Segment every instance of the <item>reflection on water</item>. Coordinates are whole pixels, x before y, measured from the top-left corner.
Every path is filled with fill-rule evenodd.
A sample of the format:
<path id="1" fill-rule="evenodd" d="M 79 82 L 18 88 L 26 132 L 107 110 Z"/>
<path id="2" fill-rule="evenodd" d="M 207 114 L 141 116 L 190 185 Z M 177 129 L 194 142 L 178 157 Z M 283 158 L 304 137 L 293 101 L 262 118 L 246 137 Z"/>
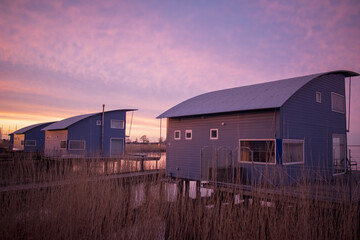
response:
<path id="1" fill-rule="evenodd" d="M 350 145 L 348 146 L 349 150 L 349 158 L 351 155 L 351 161 L 354 161 L 357 165 L 351 167 L 355 170 L 360 170 L 360 145 Z"/>
<path id="2" fill-rule="evenodd" d="M 145 171 L 149 170 L 164 169 L 166 168 L 166 153 L 161 153 L 159 160 L 147 160 L 142 162 L 141 159 L 135 160 L 137 159 L 128 159 L 124 158 L 114 159 L 106 160 L 108 159 L 80 159 L 76 161 L 73 161 L 72 166 L 72 171 L 76 172 L 84 170 L 86 167 L 86 171 L 95 174 L 111 174 L 132 172 L 141 171 L 142 169 Z M 151 153 L 147 155 L 147 156 L 151 156 Z"/>

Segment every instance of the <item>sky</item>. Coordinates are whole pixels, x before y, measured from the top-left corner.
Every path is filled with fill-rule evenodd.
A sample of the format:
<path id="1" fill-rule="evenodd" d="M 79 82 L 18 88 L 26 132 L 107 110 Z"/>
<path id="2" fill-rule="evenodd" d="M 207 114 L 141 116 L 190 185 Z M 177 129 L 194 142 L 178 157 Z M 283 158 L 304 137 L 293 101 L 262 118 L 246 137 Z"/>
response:
<path id="1" fill-rule="evenodd" d="M 127 133 L 133 141 L 145 134 L 153 141 L 157 141 L 160 135 L 160 121 L 156 117 L 173 106 L 191 97 L 211 91 L 336 70 L 348 70 L 360 73 L 360 0 L 308 0 L 290 1 L 286 0 L 234 1 L 185 1 L 87 0 L 50 1 L 46 0 L 0 0 L 0 126 L 3 134 L 36 123 L 59 120 L 76 115 L 100 112 L 104 103 L 106 110 L 134 108 L 140 109 L 134 113 L 130 134 L 128 125 Z M 349 144 L 360 144 L 360 77 L 352 77 Z M 161 136 L 165 135 L 166 120 L 162 120 Z"/>

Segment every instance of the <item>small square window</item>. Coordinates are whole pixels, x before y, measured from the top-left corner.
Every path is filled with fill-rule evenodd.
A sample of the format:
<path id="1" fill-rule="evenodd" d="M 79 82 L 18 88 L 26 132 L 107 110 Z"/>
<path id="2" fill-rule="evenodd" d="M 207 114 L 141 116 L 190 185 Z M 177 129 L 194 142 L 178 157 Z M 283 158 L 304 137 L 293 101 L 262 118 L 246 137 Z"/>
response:
<path id="1" fill-rule="evenodd" d="M 210 139 L 213 140 L 217 140 L 218 138 L 218 129 L 210 129 Z"/>
<path id="2" fill-rule="evenodd" d="M 185 139 L 187 140 L 191 140 L 192 138 L 192 130 L 186 130 L 185 133 Z"/>
<path id="3" fill-rule="evenodd" d="M 176 140 L 180 140 L 181 138 L 181 131 L 179 130 L 175 130 L 174 133 L 174 139 Z"/>
<path id="4" fill-rule="evenodd" d="M 97 126 L 101 126 L 102 125 L 102 121 L 101 120 L 97 120 L 96 123 Z"/>
<path id="5" fill-rule="evenodd" d="M 321 93 L 322 92 L 316 92 L 316 101 L 317 103 L 321 103 L 322 102 Z"/>

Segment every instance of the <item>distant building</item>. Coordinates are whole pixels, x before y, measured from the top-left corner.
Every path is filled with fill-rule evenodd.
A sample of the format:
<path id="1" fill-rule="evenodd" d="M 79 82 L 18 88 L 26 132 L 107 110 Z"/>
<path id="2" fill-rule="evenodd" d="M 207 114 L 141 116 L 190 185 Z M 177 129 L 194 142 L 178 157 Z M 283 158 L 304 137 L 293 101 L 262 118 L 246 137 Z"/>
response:
<path id="1" fill-rule="evenodd" d="M 43 152 L 44 150 L 45 138 L 45 132 L 40 130 L 43 128 L 55 122 L 48 122 L 46 123 L 41 123 L 28 126 L 18 130 L 10 134 L 10 149 L 15 150 L 29 152 Z"/>
<path id="2" fill-rule="evenodd" d="M 360 75 L 350 71 L 333 71 L 271 82 L 210 92 L 189 99 L 171 108 L 157 118 L 168 118 L 167 132 L 166 171 L 168 176 L 192 180 L 201 180 L 231 183 L 250 183 L 256 181 L 269 181 L 276 184 L 280 181 L 290 182 L 297 181 L 305 171 L 311 177 L 329 177 L 344 173 L 347 167 L 346 160 L 347 139 L 346 120 L 345 78 Z"/>
<path id="3" fill-rule="evenodd" d="M 122 109 L 118 110 L 108 111 L 104 112 L 104 121 L 102 121 L 102 112 L 71 117 L 55 123 L 43 128 L 45 135 L 45 155 L 55 157 L 118 157 L 124 155 L 125 141 L 126 115 L 126 111 L 133 111 L 136 109 Z"/>

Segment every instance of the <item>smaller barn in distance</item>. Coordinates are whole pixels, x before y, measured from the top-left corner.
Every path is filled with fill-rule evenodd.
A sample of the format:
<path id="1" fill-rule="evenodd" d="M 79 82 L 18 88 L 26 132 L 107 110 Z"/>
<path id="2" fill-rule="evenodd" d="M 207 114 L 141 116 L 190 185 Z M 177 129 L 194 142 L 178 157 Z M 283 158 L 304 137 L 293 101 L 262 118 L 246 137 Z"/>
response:
<path id="1" fill-rule="evenodd" d="M 272 184 L 277 184 L 281 181 L 288 182 L 293 182 L 303 178 L 304 174 L 313 179 L 325 179 L 347 172 L 347 142 L 345 78 L 359 75 L 358 73 L 341 70 L 310 75 L 211 92 L 196 96 L 181 103 L 161 114 L 158 118 L 167 118 L 166 172 L 168 176 L 187 180 L 206 181 L 212 181 L 225 183 L 252 184 L 257 181 L 268 181 Z"/>
<path id="2" fill-rule="evenodd" d="M 28 126 L 18 130 L 10 134 L 10 149 L 12 150 L 16 150 L 28 152 L 38 152 L 42 153 L 44 151 L 45 137 L 45 132 L 40 130 L 45 127 L 49 125 L 55 123 L 53 122 L 48 122 L 46 123 L 41 123 Z"/>
<path id="3" fill-rule="evenodd" d="M 51 157 L 118 157 L 124 154 L 125 143 L 126 113 L 129 111 L 134 111 L 137 109 L 121 109 L 119 110 L 115 110 L 103 112 L 81 115 L 72 117 L 62 120 L 43 128 L 45 135 L 45 155 Z"/>

